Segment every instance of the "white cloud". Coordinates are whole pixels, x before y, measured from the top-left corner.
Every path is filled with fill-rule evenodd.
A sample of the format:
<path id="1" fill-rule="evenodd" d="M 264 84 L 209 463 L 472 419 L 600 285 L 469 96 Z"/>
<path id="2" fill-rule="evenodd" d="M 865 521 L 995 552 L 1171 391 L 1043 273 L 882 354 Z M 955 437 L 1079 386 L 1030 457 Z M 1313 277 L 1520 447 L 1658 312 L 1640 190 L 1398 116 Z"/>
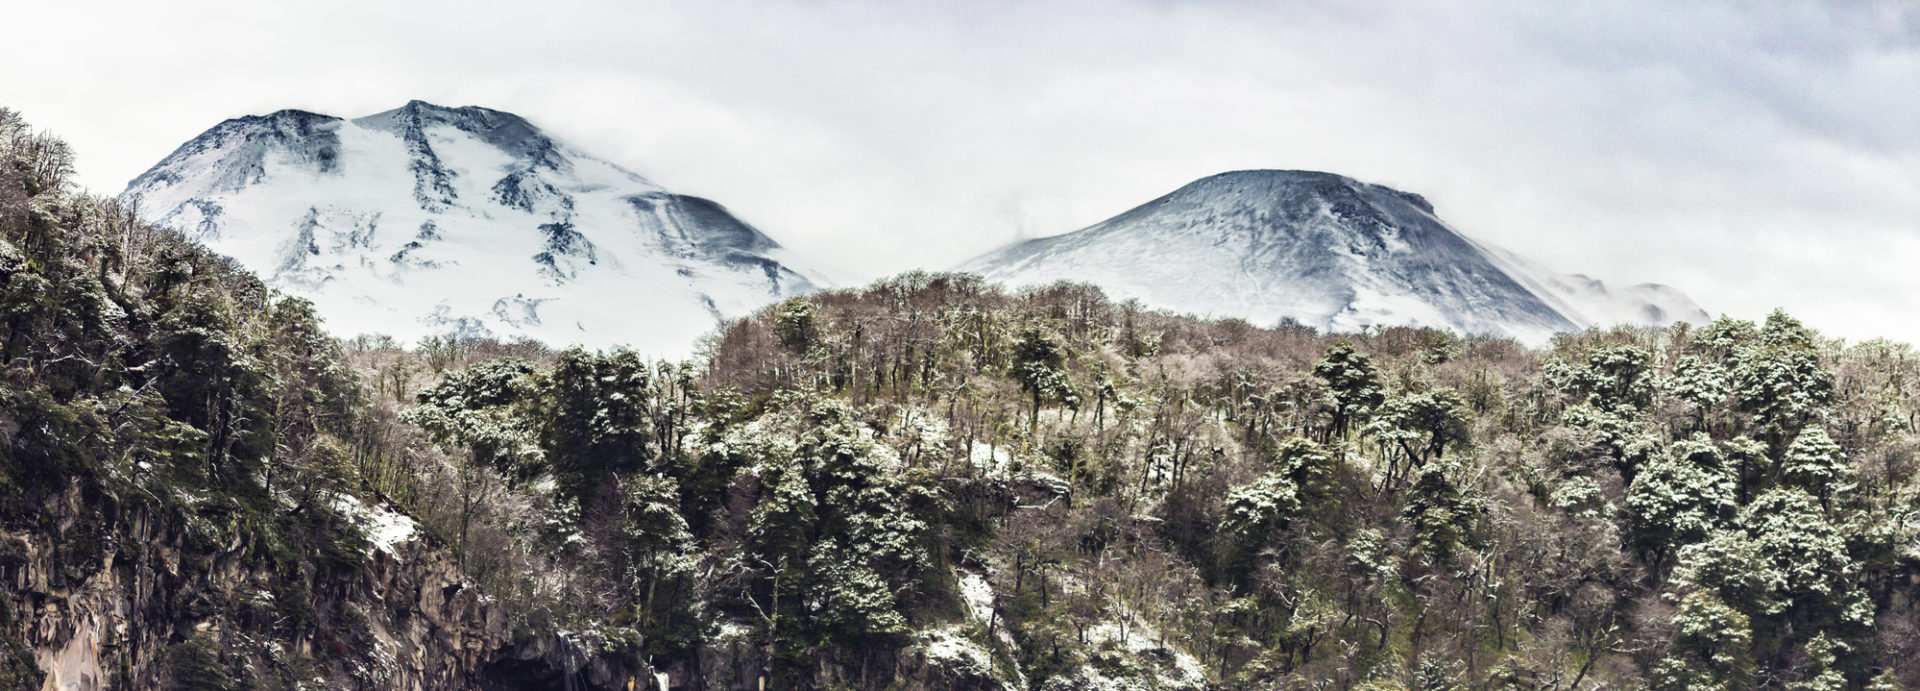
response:
<path id="1" fill-rule="evenodd" d="M 1671 282 L 1711 309 L 1753 318 L 1784 305 L 1832 334 L 1919 339 L 1920 207 L 1920 8 L 1910 3 L 1451 3 L 1003 2 L 474 2 L 392 3 L 365 0 L 327 3 L 42 3 L 10 10 L 10 19 L 45 30 L 14 32 L 0 48 L 0 100 L 75 143 L 85 184 L 109 193 L 185 140 L 224 118 L 294 107 L 350 117 L 384 110 L 413 99 L 507 109 L 677 190 L 712 197 L 796 249 L 863 276 L 951 264 L 1019 236 L 1059 233 L 1103 219 L 1211 172 L 1258 167 L 1325 169 L 1424 193 L 1457 228 L 1560 267 L 1616 280 Z"/>

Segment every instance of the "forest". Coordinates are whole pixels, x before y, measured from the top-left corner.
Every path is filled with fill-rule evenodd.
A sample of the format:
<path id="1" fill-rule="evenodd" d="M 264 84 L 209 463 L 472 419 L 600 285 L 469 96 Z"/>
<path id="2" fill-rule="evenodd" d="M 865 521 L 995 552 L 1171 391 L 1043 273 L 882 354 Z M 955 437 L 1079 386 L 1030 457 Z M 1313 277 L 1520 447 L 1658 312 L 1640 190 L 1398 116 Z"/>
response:
<path id="1" fill-rule="evenodd" d="M 370 556 L 358 502 L 387 503 L 417 523 L 521 639 L 562 633 L 580 655 L 627 659 L 678 689 L 1897 689 L 1920 685 L 1920 355 L 1905 343 L 1827 339 L 1785 313 L 1662 329 L 1620 328 L 1560 336 L 1546 349 L 1416 327 L 1338 334 L 1161 313 L 1075 283 L 1011 290 L 962 274 L 912 273 L 787 301 L 718 327 L 685 363 L 524 342 L 330 335 L 311 307 L 173 232 L 139 223 L 136 212 L 74 190 L 66 146 L 0 109 L 0 580 L 15 584 L 0 609 L 0 686 L 36 687 L 45 674 L 20 615 L 50 606 L 46 588 L 21 586 L 25 535 L 55 536 L 65 563 L 146 564 L 128 526 L 158 521 L 183 535 L 175 572 L 256 567 L 265 596 L 166 602 L 139 612 L 161 649 L 132 653 L 109 686 L 186 689 L 381 687 L 379 672 L 339 667 L 338 658 L 370 658 L 376 626 L 332 595 Z M 510 683 L 513 669 L 481 663 L 464 673 L 471 687 Z"/>

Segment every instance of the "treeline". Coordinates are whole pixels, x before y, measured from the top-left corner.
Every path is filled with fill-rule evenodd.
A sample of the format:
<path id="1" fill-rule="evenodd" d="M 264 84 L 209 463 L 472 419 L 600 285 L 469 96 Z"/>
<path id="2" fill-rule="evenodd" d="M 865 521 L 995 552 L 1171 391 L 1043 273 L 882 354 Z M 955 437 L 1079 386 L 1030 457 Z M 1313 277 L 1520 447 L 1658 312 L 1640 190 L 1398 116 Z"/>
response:
<path id="1" fill-rule="evenodd" d="M 547 525 L 572 525 L 546 542 L 554 563 L 591 563 L 609 623 L 631 627 L 663 659 L 697 655 L 725 640 L 761 646 L 771 688 L 884 687 L 901 654 L 949 654 L 982 677 L 1052 689 L 1128 683 L 1145 688 L 1898 688 L 1920 676 L 1914 595 L 1920 564 L 1913 426 L 1920 363 L 1906 345 L 1827 341 L 1781 312 L 1761 324 L 1725 319 L 1703 327 L 1599 331 L 1564 337 L 1545 350 L 1403 327 L 1344 337 L 1174 316 L 1109 301 L 1092 287 L 1065 284 L 1011 294 L 966 275 L 908 274 L 862 289 L 816 293 L 730 324 L 708 344 L 699 369 L 572 349 L 543 364 L 513 358 L 488 361 L 439 380 L 406 415 L 507 487 L 552 488 Z"/>

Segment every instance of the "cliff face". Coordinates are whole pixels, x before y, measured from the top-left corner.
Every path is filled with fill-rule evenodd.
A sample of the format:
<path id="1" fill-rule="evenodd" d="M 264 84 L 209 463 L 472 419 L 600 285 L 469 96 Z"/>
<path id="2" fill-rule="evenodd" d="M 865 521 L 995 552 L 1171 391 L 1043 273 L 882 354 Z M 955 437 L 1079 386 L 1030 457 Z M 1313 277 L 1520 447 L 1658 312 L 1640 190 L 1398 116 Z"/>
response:
<path id="1" fill-rule="evenodd" d="M 48 498 L 39 506 L 35 524 L 0 528 L 0 582 L 8 587 L 0 627 L 0 686 L 70 691 L 164 689 L 192 674 L 196 651 L 206 651 L 214 662 L 266 670 L 260 677 L 296 680 L 285 688 L 420 691 L 436 689 L 760 689 L 765 660 L 763 648 L 747 641 L 720 641 L 699 647 L 697 663 L 653 669 L 637 646 L 592 645 L 573 635 L 517 633 L 495 602 L 464 577 L 453 553 L 420 531 L 387 542 L 372 534 L 364 562 L 302 583 L 263 563 L 264 546 L 248 535 L 203 550 L 184 523 L 159 511 L 77 488 Z M 910 648 L 886 665 L 822 672 L 847 687 L 919 690 L 998 691 L 1008 687 L 988 674 Z M 301 618 L 312 618 L 310 627 L 294 626 Z"/>
<path id="2" fill-rule="evenodd" d="M 231 542 L 202 550 L 180 521 L 106 496 L 75 490 L 46 499 L 34 525 L 0 529 L 0 581 L 8 585 L 9 616 L 0 635 L 44 674 L 40 689 L 157 689 L 192 672 L 195 651 L 209 651 L 216 660 L 267 670 L 262 676 L 297 680 L 293 688 L 352 688 L 408 690 L 478 688 L 626 688 L 633 680 L 651 678 L 651 670 L 623 650 L 586 655 L 558 636 L 518 641 L 494 602 L 463 577 L 451 552 L 420 532 L 383 544 L 376 535 L 363 563 L 319 574 L 309 583 L 287 576 L 261 558 L 268 548 L 242 532 Z M 33 670 L 19 669 L 16 680 L 31 683 Z"/>

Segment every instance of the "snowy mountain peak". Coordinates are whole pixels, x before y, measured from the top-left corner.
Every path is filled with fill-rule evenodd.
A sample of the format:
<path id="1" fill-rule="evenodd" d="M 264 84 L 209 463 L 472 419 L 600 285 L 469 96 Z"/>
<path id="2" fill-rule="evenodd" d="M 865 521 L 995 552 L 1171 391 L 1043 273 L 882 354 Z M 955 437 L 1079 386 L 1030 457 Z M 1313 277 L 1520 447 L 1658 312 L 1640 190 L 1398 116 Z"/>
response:
<path id="1" fill-rule="evenodd" d="M 400 108 L 356 119 L 355 123 L 361 126 L 395 133 L 403 137 L 422 138 L 426 129 L 438 126 L 451 127 L 478 137 L 482 141 L 513 156 L 530 169 L 559 170 L 570 162 L 570 157 L 562 152 L 560 145 L 526 120 L 514 114 L 476 106 L 449 108 L 414 99 Z"/>
<path id="2" fill-rule="evenodd" d="M 445 331 L 603 346 L 625 344 L 667 354 L 684 354 L 716 321 L 813 288 L 821 279 L 796 265 L 778 243 L 711 201 L 672 193 L 632 172 L 559 141 L 516 114 L 473 106 L 450 108 L 414 100 L 399 108 L 351 120 L 296 110 L 230 119 L 199 135 L 130 183 L 122 198 L 137 203 L 147 219 L 179 229 L 261 273 L 273 286 L 311 299 L 340 333 L 379 332 L 407 339 Z"/>
<path id="3" fill-rule="evenodd" d="M 1513 337 L 1526 343 L 1544 343 L 1552 333 L 1620 322 L 1656 324 L 1705 320 L 1706 314 L 1677 290 L 1651 285 L 1612 290 L 1596 280 L 1555 274 L 1511 253 L 1471 240 L 1442 222 L 1424 197 L 1330 173 L 1293 170 L 1247 170 L 1208 176 L 1094 226 L 1067 234 L 1013 244 L 964 264 L 961 268 L 1008 284 L 1035 284 L 1064 279 L 1092 282 L 1119 296 L 1178 311 L 1244 318 L 1267 325 L 1287 318 L 1322 329 L 1343 331 L 1378 325 L 1410 324 Z"/>

